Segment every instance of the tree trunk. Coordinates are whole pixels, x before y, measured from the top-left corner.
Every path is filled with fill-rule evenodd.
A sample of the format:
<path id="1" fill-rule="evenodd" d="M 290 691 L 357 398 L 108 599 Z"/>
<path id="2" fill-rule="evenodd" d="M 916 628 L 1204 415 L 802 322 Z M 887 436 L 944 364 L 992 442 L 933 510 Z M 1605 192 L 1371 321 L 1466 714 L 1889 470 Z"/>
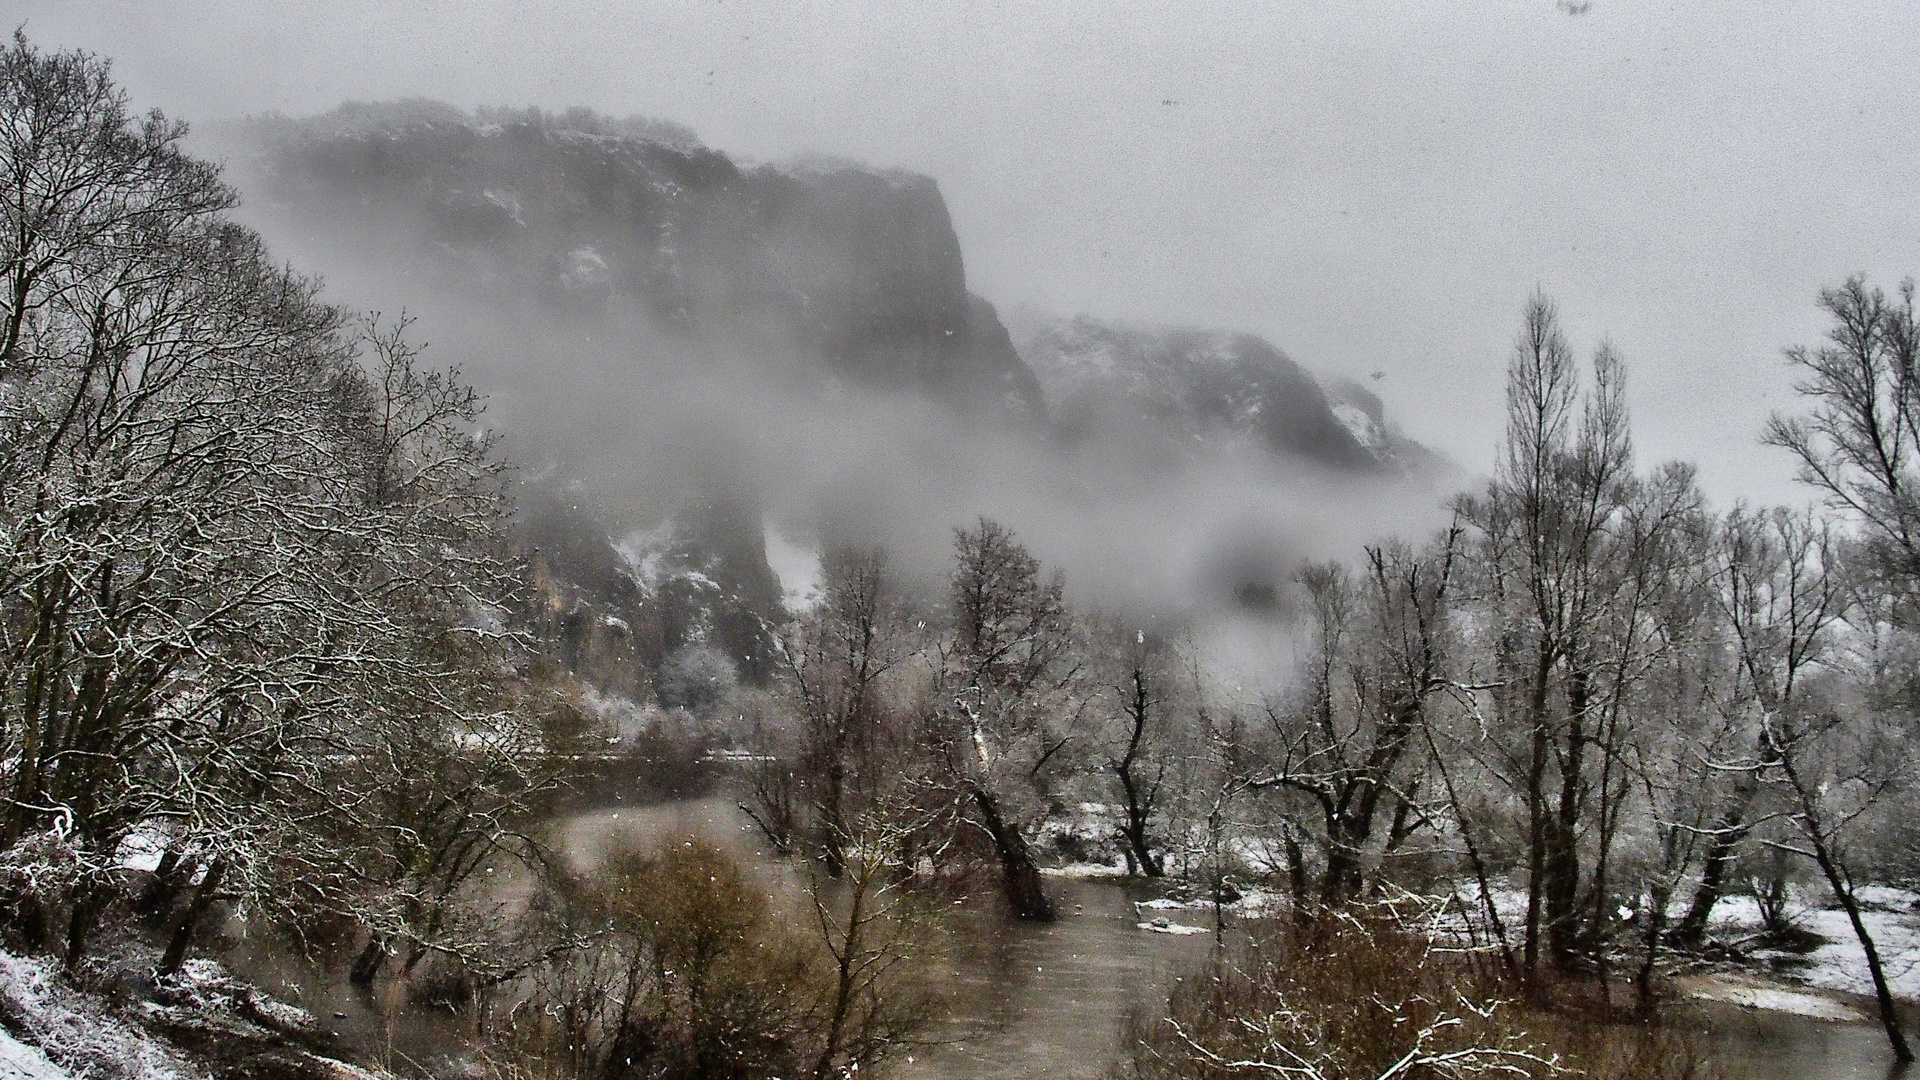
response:
<path id="1" fill-rule="evenodd" d="M 349 970 L 349 980 L 351 985 L 363 989 L 369 988 L 377 977 L 387 958 L 387 941 L 383 935 L 374 933 L 355 959 Z"/>
<path id="2" fill-rule="evenodd" d="M 1799 802 L 1801 832 L 1809 840 L 1813 855 L 1835 896 L 1843 906 L 1867 960 L 1878 1006 L 1879 1016 L 1897 1061 L 1901 1066 L 1914 1062 L 1915 1056 L 1905 1038 L 1876 945 L 1862 918 L 1852 890 L 1836 861 L 1817 814 L 1817 796 L 1804 782 L 1789 753 L 1770 734 L 1762 733 L 1776 753 L 1775 758 L 1792 786 Z"/>
<path id="3" fill-rule="evenodd" d="M 1129 716 L 1132 722 L 1127 751 L 1114 766 L 1123 790 L 1127 820 L 1123 832 L 1129 851 L 1128 860 L 1131 865 L 1136 865 L 1149 877 L 1163 877 L 1165 867 L 1152 854 L 1147 834 L 1157 782 L 1144 790 L 1141 778 L 1135 776 L 1134 768 L 1144 741 L 1152 703 L 1150 698 L 1144 673 L 1137 667 L 1133 672 L 1134 694 L 1129 706 Z"/>
<path id="4" fill-rule="evenodd" d="M 191 902 L 177 923 L 157 972 L 162 977 L 175 974 L 184 961 L 198 926 L 213 902 L 227 865 L 226 858 L 216 858 L 210 865 Z"/>
<path id="5" fill-rule="evenodd" d="M 1056 911 L 1043 889 L 1038 867 L 1024 838 L 1015 827 L 1004 819 L 997 800 L 981 783 L 969 783 L 973 798 L 982 816 L 982 822 L 994 843 L 1002 868 L 1004 891 L 1012 913 L 1022 920 L 1049 922 L 1056 918 Z"/>
<path id="6" fill-rule="evenodd" d="M 1701 879 L 1693 894 L 1688 910 L 1674 930 L 1675 943 L 1689 949 L 1696 949 L 1705 941 L 1705 932 L 1713 909 L 1723 892 L 1726 875 L 1732 864 L 1734 853 L 1747 831 L 1743 822 L 1737 816 L 1731 820 L 1724 818 L 1715 826 L 1715 834 L 1705 857 Z"/>
<path id="7" fill-rule="evenodd" d="M 1146 824 L 1144 820 L 1135 818 L 1130 815 L 1128 823 L 1124 832 L 1128 847 L 1128 861 L 1137 865 L 1140 871 L 1147 877 L 1161 877 L 1165 874 L 1162 861 L 1152 854 L 1146 832 Z"/>
<path id="8" fill-rule="evenodd" d="M 1362 877 L 1365 846 L 1370 838 L 1375 800 L 1369 795 L 1362 795 L 1358 807 L 1345 806 L 1351 800 L 1343 799 L 1330 816 L 1327 825 L 1327 861 L 1321 887 L 1321 903 L 1329 908 L 1359 896 L 1363 884 Z"/>
<path id="9" fill-rule="evenodd" d="M 845 819 L 845 787 L 844 738 L 836 739 L 825 770 L 826 774 L 823 797 L 818 808 L 821 820 L 823 864 L 828 877 L 839 879 L 846 873 L 846 847 L 847 827 Z"/>
<path id="10" fill-rule="evenodd" d="M 1303 912 L 1308 901 L 1307 874 L 1303 850 L 1291 827 L 1284 826 L 1283 840 L 1293 907 L 1297 915 Z"/>
<path id="11" fill-rule="evenodd" d="M 1687 912 L 1674 931 L 1675 943 L 1687 948 L 1698 948 L 1703 942 L 1712 910 L 1723 893 L 1727 873 L 1731 867 L 1739 845 L 1751 831 L 1746 816 L 1759 784 L 1759 768 L 1743 772 L 1730 797 L 1729 804 L 1715 823 L 1713 838 L 1704 861 L 1701 881 L 1695 890 Z M 1771 741 L 1762 733 L 1758 755 L 1761 769 L 1777 761 Z"/>
<path id="12" fill-rule="evenodd" d="M 1530 693 L 1531 752 L 1526 782 L 1526 794 L 1529 819 L 1528 856 L 1528 891 L 1523 944 L 1523 963 L 1528 979 L 1537 974 L 1546 842 L 1545 774 L 1549 753 L 1549 734 L 1546 715 L 1546 700 L 1553 655 L 1543 644 L 1539 650 Z"/>
<path id="13" fill-rule="evenodd" d="M 135 911 L 157 924 L 164 916 L 178 895 L 181 887 L 190 876 L 190 871 L 193 864 L 184 858 L 176 846 L 170 844 L 158 861 L 152 876 L 135 903 Z"/>
<path id="14" fill-rule="evenodd" d="M 1897 1061 L 1902 1065 L 1912 1063 L 1916 1057 L 1906 1040 L 1897 1015 L 1895 1004 L 1876 945 L 1861 916 L 1858 904 L 1824 841 L 1817 837 L 1811 837 L 1816 858 L 1831 888 L 1843 907 L 1866 957 L 1878 1007 L 1879 1016 Z"/>
<path id="15" fill-rule="evenodd" d="M 1568 684 L 1569 713 L 1565 747 L 1560 756 L 1560 789 L 1556 811 L 1546 822 L 1542 893 L 1545 907 L 1547 937 L 1553 964 L 1562 971 L 1573 967 L 1578 935 L 1578 899 L 1580 876 L 1577 827 L 1581 813 L 1583 775 L 1582 760 L 1587 737 L 1583 728 L 1589 700 L 1586 672 L 1577 669 L 1570 673 Z"/>
<path id="16" fill-rule="evenodd" d="M 847 1025 L 853 1013 L 854 997 L 857 986 L 857 967 L 863 945 L 861 932 L 866 920 L 865 905 L 872 868 L 863 866 L 859 872 L 864 876 L 852 884 L 844 935 L 835 963 L 835 992 L 824 1045 L 813 1071 L 814 1080 L 828 1080 L 836 1058 L 840 1055 Z"/>
<path id="17" fill-rule="evenodd" d="M 107 896 L 106 891 L 95 885 L 82 885 L 77 891 L 70 912 L 65 953 L 63 961 L 65 970 L 70 974 L 77 972 L 86 951 L 89 936 L 106 904 Z"/>
<path id="18" fill-rule="evenodd" d="M 1648 923 L 1644 939 L 1645 949 L 1644 959 L 1634 977 L 1639 1011 L 1644 1018 L 1652 1019 L 1654 1012 L 1654 995 L 1653 978 L 1655 973 L 1658 951 L 1665 928 L 1665 916 L 1671 890 L 1662 884 L 1656 884 L 1649 892 Z"/>

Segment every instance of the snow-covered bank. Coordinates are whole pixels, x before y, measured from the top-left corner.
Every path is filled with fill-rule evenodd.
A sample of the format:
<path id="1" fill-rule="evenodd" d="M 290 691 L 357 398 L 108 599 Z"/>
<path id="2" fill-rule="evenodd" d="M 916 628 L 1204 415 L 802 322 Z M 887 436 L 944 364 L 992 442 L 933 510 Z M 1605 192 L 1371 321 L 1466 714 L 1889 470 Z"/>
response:
<path id="1" fill-rule="evenodd" d="M 72 1080 L 72 1075 L 57 1065 L 40 1049 L 21 1043 L 10 1035 L 0 1032 L 0 1080 Z"/>
<path id="2" fill-rule="evenodd" d="M 1803 953 L 1765 945 L 1759 905 L 1749 896 L 1725 896 L 1716 907 L 1709 934 L 1725 950 L 1714 955 L 1736 957 L 1713 962 L 1714 975 L 1699 974 L 1698 958 L 1668 953 L 1669 971 L 1693 971 L 1679 980 L 1678 993 L 1751 1008 L 1838 1022 L 1871 1022 L 1870 1010 L 1841 996 L 1872 997 L 1873 989 L 1863 952 L 1846 915 L 1820 887 L 1797 890 L 1798 901 L 1789 908 L 1794 924 L 1816 936 L 1819 943 Z M 1907 1002 L 1920 1002 L 1920 892 L 1881 885 L 1859 888 L 1863 920 L 1873 936 L 1895 996 Z M 1165 878 L 1152 881 L 1135 878 L 1134 883 L 1170 894 L 1133 903 L 1137 928 L 1166 934 L 1210 932 L 1212 902 L 1201 883 Z M 1484 905 L 1473 882 L 1461 882 L 1450 899 L 1431 898 L 1424 928 L 1450 946 L 1470 947 L 1488 942 Z M 1285 910 L 1286 897 L 1270 886 L 1238 886 L 1222 909 L 1231 918 L 1270 917 Z M 1083 862 L 1042 871 L 1051 877 L 1120 882 L 1127 877 L 1124 863 Z M 1510 935 L 1524 922 L 1526 897 L 1519 888 L 1493 888 L 1493 903 Z M 1688 895 L 1673 900 L 1668 925 L 1680 920 Z"/>
<path id="3" fill-rule="evenodd" d="M 1744 1007 L 1839 1022 L 1867 1022 L 1870 1018 L 1852 1006 L 1821 993 L 1767 985 L 1758 979 L 1745 979 L 1734 976 L 1719 975 L 1694 978 L 1684 981 L 1683 990 L 1688 997 L 1704 1000 L 1720 1001 Z"/>
<path id="4" fill-rule="evenodd" d="M 191 961 L 180 976 L 155 987 L 137 978 L 106 978 L 106 984 L 118 989 L 109 996 L 75 987 L 49 959 L 0 952 L 0 1080 L 200 1080 L 220 1075 L 300 1077 L 304 1080 L 387 1080 L 386 1075 L 328 1057 L 308 1045 L 308 1037 L 319 1028 L 313 1016 L 233 979 L 213 961 Z"/>
<path id="5" fill-rule="evenodd" d="M 1814 906 L 1804 901 L 1791 909 L 1794 923 L 1824 940 L 1806 954 L 1766 948 L 1752 950 L 1751 958 L 1767 965 L 1773 977 L 1809 987 L 1869 996 L 1874 994 L 1863 951 L 1845 912 L 1837 907 Z M 1888 887 L 1865 887 L 1859 890 L 1863 921 L 1873 938 L 1894 996 L 1907 1001 L 1920 1001 L 1920 909 L 1920 893 Z M 1717 904 L 1711 930 L 1716 938 L 1736 941 L 1758 936 L 1763 928 L 1759 907 L 1750 897 L 1733 896 Z"/>
<path id="6" fill-rule="evenodd" d="M 0 953 L 0 1023 L 9 1034 L 76 1076 L 108 1076 L 139 1080 L 179 1080 L 210 1075 L 208 1069 L 193 1066 L 184 1055 L 109 1008 L 103 1000 L 74 988 L 61 978 L 50 960 Z"/>

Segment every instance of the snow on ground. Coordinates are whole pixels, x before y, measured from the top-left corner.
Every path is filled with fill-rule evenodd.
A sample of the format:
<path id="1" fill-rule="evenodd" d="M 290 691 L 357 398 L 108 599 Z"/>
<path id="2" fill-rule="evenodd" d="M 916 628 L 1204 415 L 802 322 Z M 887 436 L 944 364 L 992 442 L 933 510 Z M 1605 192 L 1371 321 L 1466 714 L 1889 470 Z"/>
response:
<path id="1" fill-rule="evenodd" d="M 1781 950 L 1755 950 L 1749 955 L 1768 965 L 1770 977 L 1817 989 L 1864 995 L 1874 993 L 1864 954 L 1844 910 L 1834 905 L 1825 887 L 1815 886 L 1799 891 L 1789 909 L 1793 921 L 1826 941 L 1805 955 Z M 1920 999 L 1920 893 L 1886 886 L 1862 886 L 1858 890 L 1863 920 L 1873 938 L 1895 996 L 1909 1001 Z M 1751 896 L 1730 895 L 1716 905 L 1710 931 L 1722 941 L 1738 941 L 1758 935 L 1763 925 L 1758 904 Z M 1494 887 L 1490 895 L 1511 937 L 1523 925 L 1526 902 L 1523 890 Z M 1475 883 L 1464 882 L 1458 896 L 1477 924 L 1485 924 L 1485 912 Z M 1446 910 L 1435 926 L 1440 931 L 1460 936 L 1466 927 L 1458 906 Z M 1669 911 L 1669 919 L 1677 922 L 1691 896 L 1683 889 Z"/>
<path id="2" fill-rule="evenodd" d="M 1176 923 L 1164 918 L 1135 924 L 1137 928 L 1144 931 L 1174 935 L 1190 935 L 1211 933 L 1211 928 Z"/>
<path id="3" fill-rule="evenodd" d="M 1113 864 L 1090 862 L 1078 862 L 1058 867 L 1045 867 L 1040 871 L 1043 875 L 1056 877 L 1082 879 L 1103 878 L 1123 878 L 1128 876 L 1128 869 L 1123 863 Z"/>
<path id="4" fill-rule="evenodd" d="M 57 974 L 50 960 L 0 953 L 0 1006 L 18 1026 L 15 1033 L 38 1047 L 44 1056 L 76 1076 L 112 1076 L 135 1080 L 183 1080 L 207 1075 L 171 1049 L 131 1028 L 125 1021 L 111 1014 L 101 1003 L 68 986 Z M 56 1072 L 41 1075 L 58 1078 L 66 1073 Z"/>
<path id="5" fill-rule="evenodd" d="M 1240 891 L 1239 899 L 1222 904 L 1222 910 L 1241 918 L 1260 918 L 1272 916 L 1284 909 L 1286 902 L 1282 894 L 1260 887 L 1246 887 Z M 1189 899 L 1166 897 L 1137 902 L 1136 911 L 1158 910 L 1163 911 L 1211 911 L 1214 903 L 1209 895 L 1201 894 Z"/>
<path id="6" fill-rule="evenodd" d="M 51 1061 L 43 1051 L 35 1047 L 28 1046 L 0 1030 L 0 1080 L 71 1080 L 71 1075 Z"/>
<path id="7" fill-rule="evenodd" d="M 1857 1022 L 1869 1019 L 1857 1010 L 1822 994 L 1743 982 L 1724 977 L 1707 977 L 1696 982 L 1687 989 L 1688 996 L 1699 999 L 1723 1001 L 1744 1007 L 1792 1014 L 1822 1020 L 1845 1022 Z"/>
<path id="8" fill-rule="evenodd" d="M 264 1062 L 279 1070 L 273 1073 L 350 1080 L 391 1080 L 384 1074 L 310 1052 L 300 1042 L 319 1026 L 313 1015 L 234 978 L 216 961 L 195 958 L 145 996 L 118 1008 L 67 981 L 52 959 L 0 954 L 0 1080 L 205 1080 L 216 1065 L 228 1074 L 249 1075 Z M 145 981 L 150 963 L 93 972 L 123 987 L 129 977 Z M 212 1060 L 204 1063 L 166 1040 L 182 1036 Z"/>
<path id="9" fill-rule="evenodd" d="M 1874 993 L 1864 954 L 1846 914 L 1839 908 L 1803 908 L 1796 913 L 1796 923 L 1827 940 L 1809 953 L 1801 955 L 1777 951 L 1759 951 L 1754 956 L 1773 965 L 1778 976 L 1808 986 L 1866 995 Z M 1894 996 L 1908 1000 L 1920 1000 L 1920 914 L 1912 910 L 1913 893 L 1892 889 L 1861 890 L 1871 907 L 1863 904 L 1862 919 L 1873 939 Z M 1757 908 L 1748 898 L 1730 898 L 1724 912 L 1717 908 L 1713 931 L 1722 938 L 1757 932 L 1761 924 Z"/>

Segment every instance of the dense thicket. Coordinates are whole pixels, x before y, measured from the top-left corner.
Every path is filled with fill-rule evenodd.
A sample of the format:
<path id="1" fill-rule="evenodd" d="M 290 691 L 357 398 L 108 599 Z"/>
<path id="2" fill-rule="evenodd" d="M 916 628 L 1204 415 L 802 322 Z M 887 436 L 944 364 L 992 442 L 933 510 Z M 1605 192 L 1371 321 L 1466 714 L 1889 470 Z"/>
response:
<path id="1" fill-rule="evenodd" d="M 0 56 L 0 334 L 0 817 L 10 928 L 30 944 L 62 932 L 69 966 L 83 959 L 89 931 L 111 905 L 138 900 L 157 918 L 179 920 L 164 966 L 176 967 L 207 904 L 235 900 L 303 926 L 324 913 L 347 917 L 417 950 L 455 948 L 445 903 L 475 867 L 512 842 L 509 817 L 537 783 L 527 703 L 513 701 L 503 623 L 513 584 L 498 531 L 503 504 L 476 397 L 453 373 L 425 369 L 395 324 L 351 323 L 319 299 L 314 285 L 271 262 L 257 237 L 224 216 L 236 199 L 213 167 L 180 152 L 184 127 L 156 113 L 135 118 L 98 57 L 39 51 L 19 35 Z M 128 896 L 130 866 L 154 869 L 144 897 Z"/>

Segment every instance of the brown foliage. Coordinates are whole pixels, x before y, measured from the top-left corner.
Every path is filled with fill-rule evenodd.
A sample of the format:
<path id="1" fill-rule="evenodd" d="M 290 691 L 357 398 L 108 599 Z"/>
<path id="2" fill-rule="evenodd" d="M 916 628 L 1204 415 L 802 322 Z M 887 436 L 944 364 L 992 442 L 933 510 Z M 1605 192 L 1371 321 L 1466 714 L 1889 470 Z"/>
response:
<path id="1" fill-rule="evenodd" d="M 1134 1018 L 1117 1075 L 1128 1080 L 1218 1080 L 1245 1075 L 1323 1080 L 1497 1075 L 1540 1078 L 1574 1073 L 1617 1080 L 1690 1080 L 1701 1073 L 1700 1058 L 1676 1035 L 1632 1027 L 1584 1023 L 1521 1009 L 1496 967 L 1470 954 L 1438 951 L 1427 940 L 1388 919 L 1332 909 L 1312 921 L 1256 924 L 1240 944 L 1217 953 L 1206 965 L 1178 982 L 1161 1014 Z"/>

